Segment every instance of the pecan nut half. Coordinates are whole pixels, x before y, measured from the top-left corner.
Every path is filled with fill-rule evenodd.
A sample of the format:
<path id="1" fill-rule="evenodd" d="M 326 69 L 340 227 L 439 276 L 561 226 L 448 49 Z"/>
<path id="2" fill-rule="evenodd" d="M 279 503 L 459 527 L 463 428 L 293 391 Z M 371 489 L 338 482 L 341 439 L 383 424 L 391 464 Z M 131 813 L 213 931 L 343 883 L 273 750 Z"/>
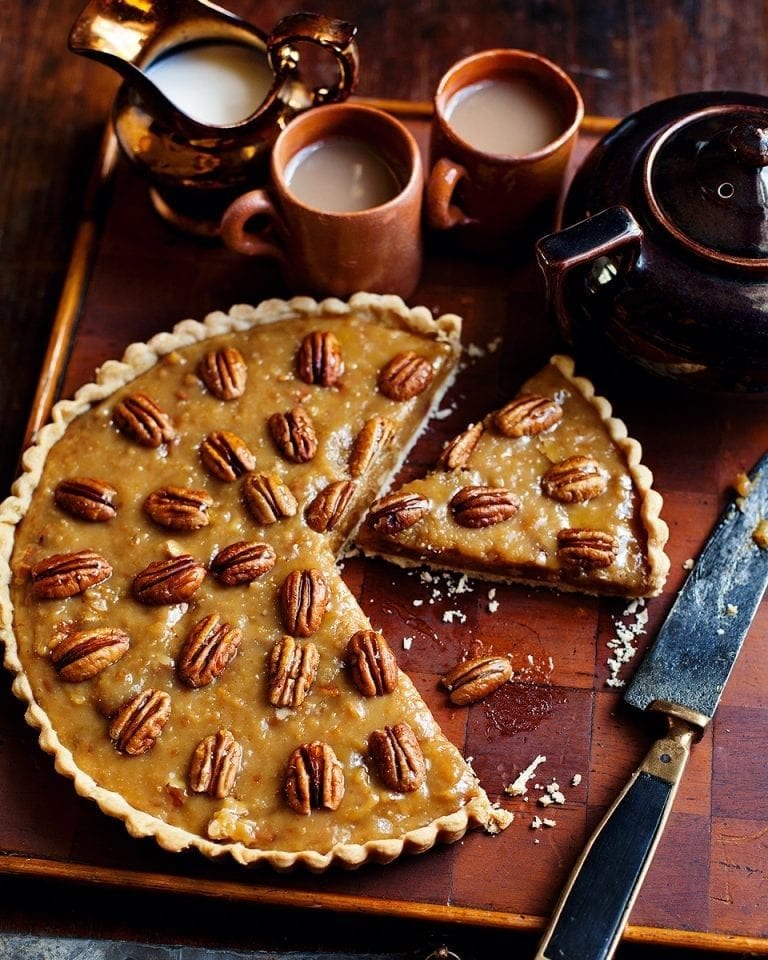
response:
<path id="1" fill-rule="evenodd" d="M 389 789 L 402 793 L 415 791 L 421 787 L 426 777 L 426 766 L 421 748 L 412 729 L 407 723 L 402 722 L 394 725 L 375 730 L 370 735 L 368 743 L 369 752 L 380 778 Z"/>
<path id="2" fill-rule="evenodd" d="M 563 409 L 557 401 L 540 395 L 532 394 L 525 394 L 512 401 L 493 415 L 493 421 L 497 429 L 505 436 L 514 438 L 536 435 L 557 424 L 563 418 Z"/>
<path id="3" fill-rule="evenodd" d="M 322 572 L 316 569 L 296 569 L 287 576 L 282 585 L 280 597 L 284 624 L 287 631 L 294 636 L 309 637 L 318 630 L 325 614 L 329 598 L 328 584 Z"/>
<path id="4" fill-rule="evenodd" d="M 197 372 L 209 392 L 219 399 L 229 401 L 239 398 L 244 393 L 247 382 L 247 367 L 241 354 L 235 347 L 224 347 L 217 350 L 207 352 L 200 361 Z"/>
<path id="5" fill-rule="evenodd" d="M 311 417 L 303 407 L 297 406 L 284 413 L 279 412 L 271 415 L 268 420 L 269 431 L 276 446 L 284 458 L 294 463 L 303 463 L 311 461 L 316 455 L 318 447 L 318 442 L 314 426 Z"/>
<path id="6" fill-rule="evenodd" d="M 463 661 L 441 678 L 441 683 L 450 693 L 449 700 L 456 705 L 468 705 L 482 700 L 511 679 L 513 674 L 511 663 L 506 657 L 492 655 Z"/>
<path id="7" fill-rule="evenodd" d="M 47 599 L 61 599 L 71 597 L 84 592 L 88 588 L 102 582 L 112 575 L 112 567 L 105 558 L 93 550 L 86 549 L 76 552 L 50 555 L 34 564 L 30 571 L 32 591 L 36 597 Z"/>
<path id="8" fill-rule="evenodd" d="M 344 796 L 345 786 L 343 768 L 330 745 L 319 741 L 303 744 L 293 751 L 288 761 L 285 774 L 285 793 L 288 804 L 296 812 L 303 815 L 309 815 L 313 809 L 323 809 L 331 811 L 337 810 Z"/>
<path id="9" fill-rule="evenodd" d="M 437 461 L 437 466 L 442 469 L 448 471 L 463 469 L 467 464 L 484 431 L 484 426 L 482 421 L 468 427 L 465 431 L 453 438 L 443 449 Z"/>
<path id="10" fill-rule="evenodd" d="M 231 794 L 241 770 L 243 750 L 230 731 L 222 729 L 215 734 L 207 736 L 196 746 L 191 759 L 188 778 L 190 789 L 196 793 L 206 793 L 217 799 L 223 799 Z"/>
<path id="11" fill-rule="evenodd" d="M 256 468 L 256 459 L 244 440 L 232 432 L 223 430 L 211 433 L 201 443 L 199 452 L 203 466 L 216 478 L 226 482 L 232 482 Z"/>
<path id="12" fill-rule="evenodd" d="M 373 530 L 385 535 L 392 535 L 400 533 L 411 527 L 424 517 L 431 510 L 431 502 L 426 498 L 418 494 L 405 492 L 396 492 L 379 499 L 371 505 L 366 522 Z"/>
<path id="13" fill-rule="evenodd" d="M 88 477 L 73 477 L 60 480 L 54 491 L 54 500 L 59 508 L 79 519 L 94 522 L 105 522 L 117 515 L 117 492 L 115 488 L 100 479 Z"/>
<path id="14" fill-rule="evenodd" d="M 204 489 L 195 490 L 177 486 L 169 486 L 153 491 L 144 501 L 143 510 L 157 525 L 176 530 L 195 530 L 207 526 L 210 522 L 209 508 L 213 502 L 212 498 Z"/>
<path id="15" fill-rule="evenodd" d="M 589 456 L 576 455 L 567 458 L 551 466 L 541 478 L 541 488 L 548 497 L 566 503 L 575 503 L 587 501 L 603 494 L 607 488 L 607 475 L 598 461 Z"/>
<path id="16" fill-rule="evenodd" d="M 269 544 L 244 541 L 238 541 L 221 549 L 211 561 L 210 570 L 217 581 L 227 586 L 234 586 L 252 582 L 271 570 L 277 560 L 274 548 Z"/>
<path id="17" fill-rule="evenodd" d="M 175 604 L 189 601 L 202 584 L 206 573 L 205 567 L 189 555 L 183 554 L 177 556 L 152 562 L 134 578 L 132 590 L 136 599 L 147 605 Z"/>
<path id="18" fill-rule="evenodd" d="M 313 642 L 299 644 L 290 636 L 285 635 L 274 643 L 268 658 L 268 700 L 274 707 L 298 708 L 306 698 L 316 678 L 319 665 L 319 651 Z"/>
<path id="19" fill-rule="evenodd" d="M 487 527 L 507 520 L 517 514 L 520 508 L 520 501 L 511 491 L 500 487 L 476 486 L 464 486 L 459 489 L 450 500 L 449 505 L 455 522 L 461 526 L 474 529 Z"/>
<path id="20" fill-rule="evenodd" d="M 603 568 L 611 565 L 615 559 L 618 551 L 618 543 L 612 535 L 606 532 L 592 529 L 564 528 L 557 533 L 557 555 L 562 562 L 567 565 L 588 568 Z"/>
<path id="21" fill-rule="evenodd" d="M 260 524 L 267 525 L 274 523 L 282 519 L 294 516 L 298 510 L 298 502 L 289 488 L 276 477 L 272 475 L 252 473 L 248 475 L 243 482 L 242 489 L 244 499 L 247 506 L 254 519 Z"/>
<path id="22" fill-rule="evenodd" d="M 380 370 L 377 382 L 380 392 L 390 399 L 398 401 L 405 401 L 416 397 L 429 387 L 434 377 L 434 369 L 428 358 L 412 351 L 405 351 L 396 355 Z"/>
<path id="23" fill-rule="evenodd" d="M 356 483 L 351 480 L 338 480 L 330 483 L 317 494 L 305 510 L 305 518 L 308 526 L 319 533 L 332 531 L 336 527 L 350 503 L 356 489 Z"/>
<path id="24" fill-rule="evenodd" d="M 182 647 L 177 664 L 177 672 L 181 680 L 193 688 L 199 688 L 209 684 L 220 675 L 236 655 L 243 639 L 241 631 L 230 624 L 222 621 L 218 614 L 213 613 L 199 620 L 191 629 Z"/>
<path id="25" fill-rule="evenodd" d="M 113 717 L 109 726 L 109 736 L 119 751 L 134 756 L 144 754 L 153 747 L 170 717 L 171 709 L 171 699 L 168 693 L 147 688 L 124 702 Z"/>
<path id="26" fill-rule="evenodd" d="M 399 674 L 397 660 L 390 646 L 382 635 L 372 630 L 361 630 L 354 633 L 347 643 L 345 659 L 356 687 L 362 695 L 368 697 L 381 696 L 392 692 L 398 686 Z"/>
<path id="27" fill-rule="evenodd" d="M 112 420 L 119 431 L 140 445 L 156 449 L 164 443 L 171 443 L 177 434 L 169 415 L 148 395 L 141 391 L 127 396 L 114 407 Z"/>
<path id="28" fill-rule="evenodd" d="M 349 459 L 349 469 L 351 476 L 357 478 L 364 474 L 379 455 L 391 442 L 394 436 L 395 430 L 394 424 L 389 418 L 381 416 L 375 416 L 366 421 L 354 441 Z"/>
<path id="29" fill-rule="evenodd" d="M 329 331 L 314 331 L 303 339 L 296 358 L 297 374 L 305 383 L 327 387 L 335 385 L 343 375 L 345 367 L 340 345 L 335 335 Z"/>
<path id="30" fill-rule="evenodd" d="M 79 682 L 90 679 L 121 659 L 127 652 L 130 646 L 130 639 L 126 632 L 116 627 L 97 627 L 89 629 L 78 630 L 61 641 L 51 650 L 50 657 L 60 679 L 69 682 Z"/>

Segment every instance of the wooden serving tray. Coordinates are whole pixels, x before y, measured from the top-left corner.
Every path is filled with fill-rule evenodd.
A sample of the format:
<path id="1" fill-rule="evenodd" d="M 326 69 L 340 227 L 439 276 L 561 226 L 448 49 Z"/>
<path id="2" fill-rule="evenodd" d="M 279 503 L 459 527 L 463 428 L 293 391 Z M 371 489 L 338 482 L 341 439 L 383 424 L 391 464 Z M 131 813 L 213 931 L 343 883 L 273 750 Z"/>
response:
<path id="1" fill-rule="evenodd" d="M 286 875 L 162 852 L 151 840 L 136 840 L 76 793 L 38 748 L 7 685 L 0 704 L 0 871 L 296 906 L 310 906 L 529 930 L 541 926 L 590 831 L 644 755 L 657 732 L 647 718 L 633 716 L 607 681 L 616 621 L 637 622 L 621 602 L 507 586 L 495 588 L 475 580 L 468 592 L 456 592 L 457 577 L 437 577 L 433 584 L 379 561 L 352 559 L 343 572 L 368 614 L 383 628 L 448 735 L 466 752 L 489 793 L 517 814 L 511 826 L 497 838 L 474 832 L 460 843 L 388 865 L 315 876 L 302 872 Z M 712 724 L 694 754 L 626 935 L 629 940 L 768 954 L 768 675 L 768 604 L 762 605 Z M 211 310 L 285 294 L 271 263 L 258 263 L 175 232 L 153 214 L 144 184 L 118 159 L 108 135 L 86 206 L 30 423 L 31 432 L 47 418 L 51 403 L 92 378 L 95 366 L 186 317 L 201 318 Z M 664 595 L 648 602 L 648 631 L 637 638 L 638 659 L 663 618 L 685 576 L 684 562 L 698 553 L 725 502 L 729 486 L 768 446 L 765 403 L 696 396 L 618 366 L 606 370 L 581 357 L 577 371 L 591 377 L 641 444 L 665 501 L 672 569 Z M 444 440 L 514 394 L 523 380 L 563 346 L 545 316 L 543 284 L 529 252 L 517 264 L 464 261 L 430 248 L 422 283 L 410 302 L 465 317 L 466 362 L 439 415 L 415 449 L 405 469 L 417 473 L 433 461 Z M 509 651 L 516 671 L 516 682 L 469 710 L 450 708 L 436 678 L 470 649 Z M 429 123 L 426 107 L 379 103 L 404 117 L 425 150 Z M 538 756 L 546 756 L 530 783 L 527 800 L 505 796 L 503 789 Z M 581 159 L 610 121 L 586 120 L 575 160 Z M 545 807 L 537 802 L 552 782 L 558 783 L 566 802 Z M 536 816 L 556 823 L 533 829 Z M 632 662 L 619 671 L 620 680 L 631 676 Z"/>

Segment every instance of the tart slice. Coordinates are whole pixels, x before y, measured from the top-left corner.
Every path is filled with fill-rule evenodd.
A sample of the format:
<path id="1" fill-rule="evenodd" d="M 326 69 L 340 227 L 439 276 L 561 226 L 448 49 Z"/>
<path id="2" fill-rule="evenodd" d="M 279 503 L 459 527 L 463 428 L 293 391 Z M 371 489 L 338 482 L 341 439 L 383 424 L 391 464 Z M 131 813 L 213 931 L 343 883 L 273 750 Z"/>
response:
<path id="1" fill-rule="evenodd" d="M 337 570 L 336 555 L 357 525 L 362 510 L 388 481 L 452 379 L 458 355 L 459 318 L 406 307 L 398 298 L 357 295 L 347 303 L 299 298 L 212 314 L 202 323 L 187 321 L 101 368 L 99 379 L 59 406 L 24 459 L 26 469 L 0 510 L 0 597 L 7 666 L 15 673 L 14 692 L 28 704 L 27 717 L 76 789 L 125 822 L 132 835 L 152 835 L 167 850 L 195 847 L 210 856 L 322 870 L 335 861 L 350 865 L 425 849 L 438 839 L 455 840 L 471 825 L 493 826 L 498 820 L 470 767 L 443 734 L 385 640 L 364 616 Z"/>
<path id="2" fill-rule="evenodd" d="M 641 462 L 641 446 L 629 437 L 624 423 L 611 415 L 611 406 L 586 379 L 574 376 L 573 360 L 555 355 L 547 366 L 531 378 L 511 402 L 472 425 L 445 447 L 433 472 L 403 486 L 373 503 L 356 541 L 363 551 L 405 566 L 426 564 L 499 580 L 549 585 L 560 589 L 646 598 L 661 591 L 670 565 L 664 551 L 668 530 L 660 517 L 661 497 L 652 487 L 652 474 Z"/>

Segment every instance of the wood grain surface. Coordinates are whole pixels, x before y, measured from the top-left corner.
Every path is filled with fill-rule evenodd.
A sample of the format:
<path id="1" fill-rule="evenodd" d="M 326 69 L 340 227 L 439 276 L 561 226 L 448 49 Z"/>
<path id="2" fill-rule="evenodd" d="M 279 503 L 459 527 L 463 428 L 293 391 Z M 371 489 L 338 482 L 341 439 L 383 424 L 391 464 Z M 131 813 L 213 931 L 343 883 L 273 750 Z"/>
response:
<path id="1" fill-rule="evenodd" d="M 481 586 L 464 603 L 476 638 L 507 645 L 539 669 L 524 722 L 518 704 L 491 716 L 475 707 L 468 723 L 435 707 L 449 734 L 466 743 L 491 793 L 540 752 L 568 794 L 554 829 L 532 832 L 526 808 L 502 839 L 474 836 L 461 845 L 380 871 L 324 880 L 212 870 L 206 863 L 163 855 L 77 799 L 37 749 L 5 682 L 0 709 L 0 755 L 4 817 L 0 817 L 0 845 L 7 854 L 0 929 L 66 932 L 235 947 L 423 950 L 443 942 L 467 956 L 532 952 L 534 933 L 586 834 L 648 745 L 649 730 L 617 707 L 617 696 L 606 688 L 605 642 L 612 634 L 617 605 L 567 599 L 552 605 L 552 595 L 506 588 L 499 593 L 506 616 L 487 618 Z M 572 72 L 591 112 L 618 116 L 664 95 L 704 88 L 765 89 L 766 61 L 759 44 L 766 12 L 759 3 L 605 3 L 490 3 L 477 8 L 457 3 L 311 4 L 360 24 L 361 95 L 427 100 L 444 69 L 459 56 L 490 46 L 517 45 L 548 54 Z M 107 70 L 66 53 L 65 38 L 80 2 L 26 4 L 6 2 L 0 59 L 2 188 L 0 214 L 1 289 L 0 472 L 5 487 L 10 482 L 77 234 L 82 205 L 116 82 Z M 621 957 L 677 956 L 687 947 L 764 952 L 768 932 L 765 772 L 767 694 L 759 679 L 767 632 L 764 606 L 715 724 L 697 750 Z M 214 248 L 195 247 L 152 218 L 142 186 L 121 166 L 90 284 L 63 393 L 89 378 L 96 363 L 119 354 L 126 343 L 213 308 L 282 292 L 271 271 Z M 674 570 L 666 594 L 650 605 L 652 631 L 684 574 L 681 563 L 699 548 L 721 505 L 726 485 L 768 445 L 761 409 L 692 398 L 622 371 L 593 370 L 586 368 L 643 444 L 666 500 Z M 480 346 L 503 331 L 503 347 L 468 366 L 456 387 L 459 406 L 441 426 L 447 433 L 517 384 L 557 341 L 544 319 L 540 280 L 529 262 L 512 269 L 433 258 L 415 300 L 465 314 L 472 340 Z M 439 633 L 443 658 L 463 648 L 464 631 L 442 624 L 443 603 L 414 625 L 412 608 L 399 598 L 419 599 L 417 583 L 380 564 L 352 564 L 347 574 L 365 598 L 374 599 L 390 631 L 417 630 L 408 668 L 431 698 L 430 676 L 438 667 L 427 637 Z M 238 3 L 228 5 L 266 28 L 291 7 L 283 3 Z M 417 469 L 439 448 L 440 432 L 431 433 L 416 453 Z M 321 901 L 328 907 L 322 918 L 303 909 Z M 584 776 L 578 788 L 566 787 L 573 772 Z M 557 669 L 546 677 L 550 655 Z"/>

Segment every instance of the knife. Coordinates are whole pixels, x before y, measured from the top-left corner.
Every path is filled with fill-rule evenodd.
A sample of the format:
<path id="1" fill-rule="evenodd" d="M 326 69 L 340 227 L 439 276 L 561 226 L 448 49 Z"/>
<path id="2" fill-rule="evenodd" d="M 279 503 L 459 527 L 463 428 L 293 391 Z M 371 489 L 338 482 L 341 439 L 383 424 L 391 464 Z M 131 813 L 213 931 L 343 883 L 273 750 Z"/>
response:
<path id="1" fill-rule="evenodd" d="M 699 739 L 711 719 L 768 582 L 768 452 L 751 471 L 745 495 L 734 499 L 721 517 L 623 698 L 630 706 L 667 718 L 667 732 L 654 745 L 596 828 L 571 873 L 535 955 L 535 960 L 606 960 L 613 956 L 669 815 L 693 743 Z"/>

